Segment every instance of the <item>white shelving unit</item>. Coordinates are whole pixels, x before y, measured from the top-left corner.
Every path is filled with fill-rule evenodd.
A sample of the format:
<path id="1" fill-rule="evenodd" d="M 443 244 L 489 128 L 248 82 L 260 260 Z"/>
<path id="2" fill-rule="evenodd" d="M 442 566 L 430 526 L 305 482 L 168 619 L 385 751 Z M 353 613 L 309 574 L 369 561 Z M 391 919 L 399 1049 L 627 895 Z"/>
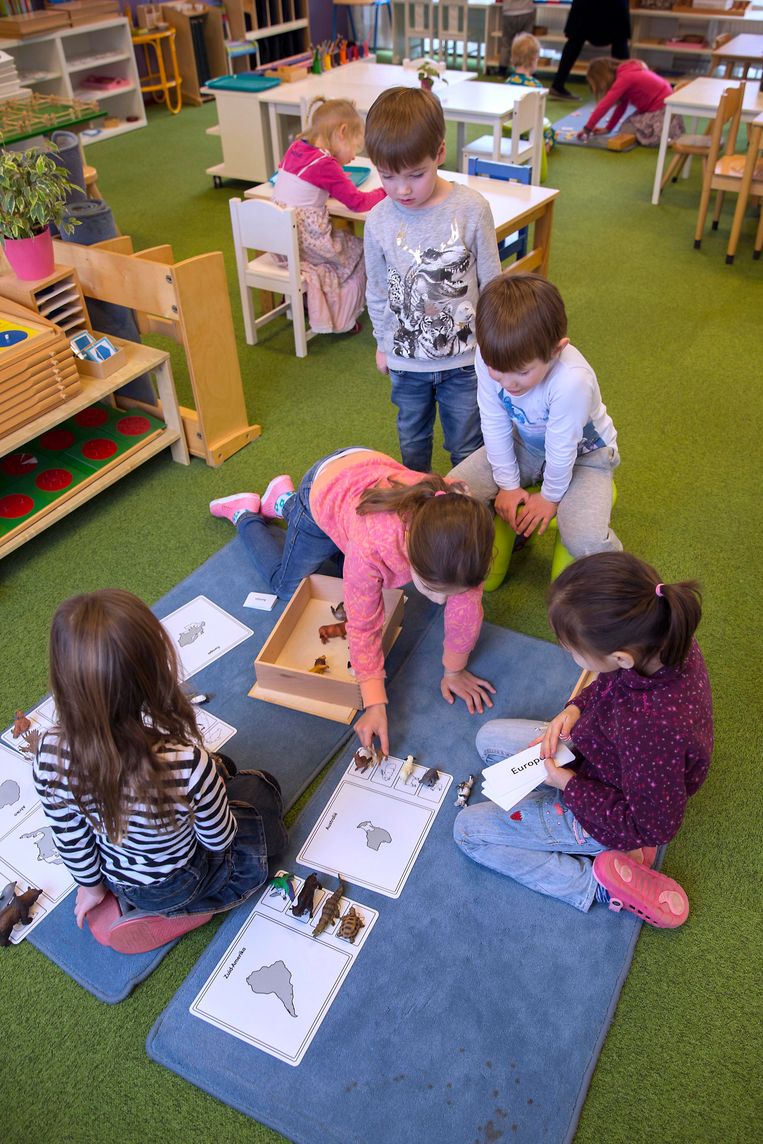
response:
<path id="1" fill-rule="evenodd" d="M 83 143 L 96 142 L 146 125 L 146 116 L 128 21 L 124 17 L 73 28 L 59 29 L 43 34 L 18 40 L 0 40 L 0 48 L 14 56 L 21 83 L 44 95 L 96 100 L 108 116 L 120 119 L 120 125 L 111 128 L 101 127 L 96 135 L 82 134 Z M 108 75 L 129 81 L 126 85 L 110 91 L 102 91 L 82 85 L 87 75 Z"/>
<path id="2" fill-rule="evenodd" d="M 763 9 L 750 6 L 743 16 L 721 12 L 713 13 L 631 7 L 632 37 L 630 43 L 631 54 L 645 62 L 657 72 L 673 75 L 707 75 L 710 59 L 710 48 L 715 38 L 722 33 L 739 34 L 744 32 L 763 33 Z M 540 38 L 546 61 L 541 63 L 541 71 L 553 70 L 558 62 L 565 39 L 563 32 L 570 5 L 563 0 L 558 3 L 535 2 L 535 23 L 548 29 Z M 606 54 L 607 48 L 596 48 L 587 43 L 573 70 L 574 75 L 585 74 L 588 61 L 595 56 Z M 679 46 L 666 42 L 687 34 L 697 34 L 703 36 L 704 44 Z"/>

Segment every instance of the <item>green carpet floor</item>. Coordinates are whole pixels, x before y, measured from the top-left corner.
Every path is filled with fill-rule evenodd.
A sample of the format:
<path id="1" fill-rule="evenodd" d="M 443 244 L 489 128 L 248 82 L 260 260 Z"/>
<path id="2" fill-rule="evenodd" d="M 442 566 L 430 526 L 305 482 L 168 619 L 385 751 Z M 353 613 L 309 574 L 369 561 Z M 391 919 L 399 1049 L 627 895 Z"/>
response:
<path id="1" fill-rule="evenodd" d="M 580 1121 L 577 1144 L 670 1144 L 677 1141 L 734 1144 L 760 1139 L 760 1084 L 754 1080 L 760 1055 L 760 822 L 754 730 L 762 680 L 753 634 L 761 564 L 759 493 L 755 491 L 753 458 L 761 456 L 761 263 L 751 261 L 753 218 L 748 218 L 735 267 L 723 263 L 732 208 L 698 253 L 692 249 L 699 175 L 668 189 L 658 209 L 649 204 L 656 154 L 639 149 L 624 156 L 566 147 L 550 157 L 548 184 L 559 188 L 550 270 L 567 303 L 572 341 L 593 364 L 621 438 L 616 529 L 627 547 L 654 563 L 666 581 L 696 575 L 705 585 L 705 618 L 699 633 L 715 688 L 717 743 L 713 767 L 669 853 L 666 869 L 687 887 L 693 910 L 687 925 L 673 934 L 645 928 Z M 204 168 L 219 161 L 219 140 L 204 134 L 216 117 L 211 105 L 170 118 L 163 110 L 151 113 L 149 127 L 94 146 L 87 153 L 123 233 L 132 235 L 137 249 L 170 242 L 178 259 L 215 248 L 225 252 L 249 416 L 263 426 L 263 436 L 215 471 L 197 460 L 187 469 L 160 455 L 2 562 L 0 625 L 4 665 L 0 690 L 2 717 L 35 702 L 46 690 L 46 638 L 52 610 L 67 595 L 108 585 L 125 587 L 153 602 L 233 536 L 229 525 L 208 515 L 210 498 L 242 489 L 257 489 L 286 467 L 297 477 L 319 455 L 343 444 L 364 443 L 397 454 L 397 440 L 387 381 L 375 373 L 370 330 L 356 337 L 323 337 L 311 341 L 307 360 L 295 359 L 290 328 L 271 325 L 257 348 L 244 345 L 226 202 L 241 186 L 214 190 Z M 3 1097 L 2 1136 L 15 1144 L 79 1142 L 272 1142 L 281 1139 L 148 1061 L 143 1048 L 148 1030 L 209 941 L 210 927 L 188 936 L 129 1000 L 113 1008 L 95 1001 L 28 944 L 0 952 L 0 1025 L 7 1037 L 0 1064 Z M 552 542 L 540 542 L 514 559 L 510 581 L 486 600 L 487 619 L 549 639 L 543 610 Z M 190 404 L 187 378 L 175 355 L 180 400 Z M 547 965 L 548 989 L 554 990 L 555 966 Z M 436 465 L 444 470 L 448 459 L 438 450 Z"/>

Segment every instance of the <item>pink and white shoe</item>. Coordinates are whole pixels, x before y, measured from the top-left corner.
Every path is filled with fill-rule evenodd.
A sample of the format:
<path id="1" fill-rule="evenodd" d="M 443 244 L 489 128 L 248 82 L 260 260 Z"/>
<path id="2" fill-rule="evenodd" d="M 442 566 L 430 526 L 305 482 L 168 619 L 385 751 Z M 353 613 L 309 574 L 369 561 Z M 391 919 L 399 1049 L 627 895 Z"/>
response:
<path id="1" fill-rule="evenodd" d="M 160 915 L 154 915 L 138 910 L 123 915 L 116 897 L 109 892 L 100 904 L 88 912 L 86 919 L 93 937 L 100 944 L 124 954 L 134 954 L 152 951 L 207 923 L 214 915 L 207 913 L 172 918 Z"/>
<path id="2" fill-rule="evenodd" d="M 260 511 L 265 518 L 272 519 L 279 519 L 283 517 L 283 505 L 295 491 L 291 476 L 284 474 L 276 477 L 271 480 L 261 498 Z"/>
<path id="3" fill-rule="evenodd" d="M 218 517 L 228 519 L 235 524 L 238 515 L 244 512 L 259 513 L 261 505 L 259 494 L 254 493 L 239 493 L 216 499 L 210 502 L 209 508 L 212 515 Z"/>
<path id="4" fill-rule="evenodd" d="M 597 882 L 607 890 L 610 896 L 609 909 L 618 912 L 623 909 L 634 913 L 649 924 L 659 928 L 676 928 L 685 922 L 689 913 L 689 903 L 686 893 L 676 881 L 619 851 L 605 851 L 594 857 L 593 872 Z"/>

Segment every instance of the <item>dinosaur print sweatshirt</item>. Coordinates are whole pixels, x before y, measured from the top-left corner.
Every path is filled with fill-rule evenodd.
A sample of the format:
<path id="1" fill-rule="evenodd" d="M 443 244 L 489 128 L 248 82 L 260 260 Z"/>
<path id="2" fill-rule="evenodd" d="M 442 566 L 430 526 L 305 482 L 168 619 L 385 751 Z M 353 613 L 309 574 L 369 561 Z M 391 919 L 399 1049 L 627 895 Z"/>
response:
<path id="1" fill-rule="evenodd" d="M 394 371 L 429 371 L 461 368 L 473 365 L 476 346 L 475 315 L 479 293 L 501 271 L 493 218 L 487 201 L 472 189 L 455 182 L 445 200 L 431 207 L 410 209 L 385 198 L 368 214 L 364 238 L 367 279 L 367 305 L 379 351 L 386 352 L 388 367 Z"/>

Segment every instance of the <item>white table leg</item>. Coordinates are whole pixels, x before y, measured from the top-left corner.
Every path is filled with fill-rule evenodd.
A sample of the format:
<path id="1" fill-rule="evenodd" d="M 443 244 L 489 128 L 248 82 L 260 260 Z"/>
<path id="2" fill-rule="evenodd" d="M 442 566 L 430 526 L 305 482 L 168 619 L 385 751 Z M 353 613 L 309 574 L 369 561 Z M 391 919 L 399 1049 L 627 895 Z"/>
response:
<path id="1" fill-rule="evenodd" d="M 275 104 L 268 104 L 271 133 L 271 140 L 273 159 L 273 170 L 277 171 L 283 152 L 281 148 L 280 131 L 280 122 Z"/>
<path id="2" fill-rule="evenodd" d="M 670 127 L 670 123 L 673 113 L 672 109 L 666 103 L 662 132 L 659 147 L 655 177 L 651 201 L 653 205 L 659 204 L 661 183 L 668 143 Z"/>
<path id="3" fill-rule="evenodd" d="M 493 155 L 492 157 L 494 162 L 501 162 L 501 150 L 502 134 L 503 120 L 497 119 L 494 125 L 493 132 Z"/>
<path id="4" fill-rule="evenodd" d="M 464 121 L 458 119 L 456 126 L 457 130 L 456 145 L 457 150 L 456 161 L 456 169 L 460 168 L 463 162 L 463 153 L 465 145 L 465 131 L 466 125 Z"/>

